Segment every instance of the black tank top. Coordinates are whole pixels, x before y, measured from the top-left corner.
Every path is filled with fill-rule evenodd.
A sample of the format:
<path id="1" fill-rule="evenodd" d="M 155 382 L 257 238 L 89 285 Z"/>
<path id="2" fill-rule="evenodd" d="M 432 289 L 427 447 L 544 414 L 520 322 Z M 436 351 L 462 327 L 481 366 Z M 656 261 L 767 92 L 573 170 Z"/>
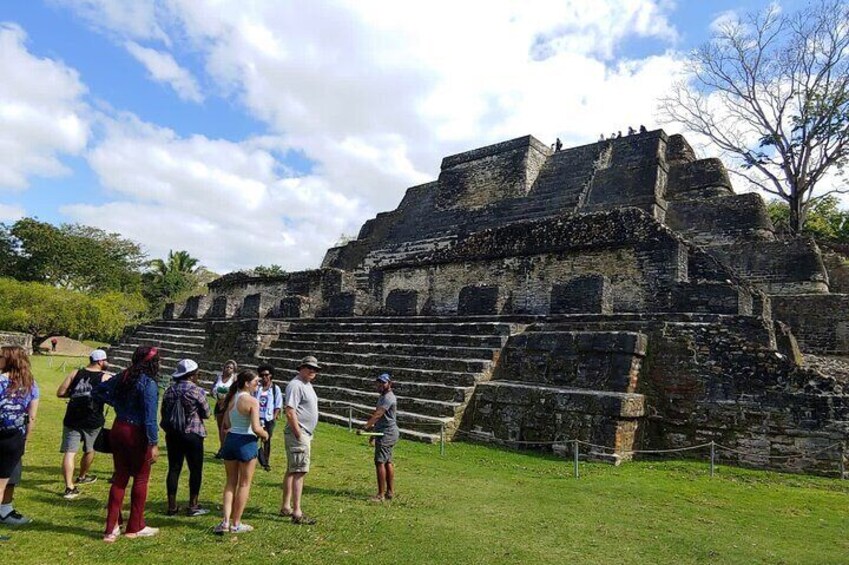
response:
<path id="1" fill-rule="evenodd" d="M 65 426 L 75 429 L 91 429 L 102 427 L 106 421 L 103 415 L 103 403 L 97 400 L 92 395 L 92 391 L 102 382 L 103 372 L 84 369 L 79 369 L 69 387 L 69 394 L 70 398 L 63 422 Z"/>

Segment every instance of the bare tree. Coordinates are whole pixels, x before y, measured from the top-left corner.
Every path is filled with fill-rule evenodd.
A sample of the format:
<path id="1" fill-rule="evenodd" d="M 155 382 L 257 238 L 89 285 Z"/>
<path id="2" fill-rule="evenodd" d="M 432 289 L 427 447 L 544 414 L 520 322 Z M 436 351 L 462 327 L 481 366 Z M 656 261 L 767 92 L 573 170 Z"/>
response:
<path id="1" fill-rule="evenodd" d="M 710 41 L 691 53 L 686 65 L 686 79 L 677 83 L 669 95 L 660 101 L 660 114 L 669 122 L 678 122 L 691 131 L 706 136 L 728 154 L 739 159 L 741 167 L 735 172 L 756 186 L 787 201 L 791 210 L 790 229 L 795 233 L 801 232 L 809 205 L 828 194 L 849 192 L 845 181 L 814 195 L 818 184 L 829 170 L 841 172 L 849 157 L 849 4 L 844 0 L 815 0 L 796 13 L 785 13 L 774 4 L 765 10 L 721 23 Z"/>

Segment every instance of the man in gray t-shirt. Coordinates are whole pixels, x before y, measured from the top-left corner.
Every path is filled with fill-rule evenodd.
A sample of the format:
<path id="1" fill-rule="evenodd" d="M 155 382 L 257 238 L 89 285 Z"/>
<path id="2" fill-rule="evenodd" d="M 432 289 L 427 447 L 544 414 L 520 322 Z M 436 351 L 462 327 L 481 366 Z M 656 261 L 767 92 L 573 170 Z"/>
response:
<path id="1" fill-rule="evenodd" d="M 318 403 L 316 394 L 311 384 L 320 369 L 317 359 L 313 356 L 307 356 L 302 360 L 298 369 L 298 374 L 286 387 L 284 407 L 286 419 L 284 436 L 287 458 L 287 470 L 284 481 L 284 492 L 280 512 L 280 516 L 291 517 L 292 523 L 308 525 L 314 524 L 315 520 L 303 514 L 300 504 L 305 475 L 309 472 L 310 464 L 311 440 L 318 421 Z"/>
<path id="2" fill-rule="evenodd" d="M 396 419 L 397 401 L 392 389 L 392 382 L 389 374 L 385 373 L 376 378 L 375 385 L 377 390 L 380 394 L 376 408 L 364 426 L 366 430 L 373 429 L 384 435 L 373 438 L 375 447 L 374 458 L 379 493 L 370 500 L 381 501 L 394 498 L 394 476 L 393 449 L 399 438 L 400 434 Z"/>

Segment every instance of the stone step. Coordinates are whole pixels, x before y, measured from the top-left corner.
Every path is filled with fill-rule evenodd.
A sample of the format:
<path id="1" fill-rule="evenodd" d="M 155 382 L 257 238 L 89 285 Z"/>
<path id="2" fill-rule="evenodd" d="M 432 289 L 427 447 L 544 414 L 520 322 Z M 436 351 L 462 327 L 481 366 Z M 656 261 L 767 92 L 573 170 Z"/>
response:
<path id="1" fill-rule="evenodd" d="M 396 416 L 398 425 L 403 437 L 404 430 L 409 430 L 426 433 L 438 437 L 443 425 L 448 436 L 456 429 L 455 418 L 430 416 L 401 411 L 397 411 Z M 325 400 L 319 399 L 319 407 L 320 413 L 337 415 L 341 421 L 347 425 L 350 408 L 353 419 L 359 419 L 363 422 L 373 413 L 375 406 L 329 399 Z"/>
<path id="2" fill-rule="evenodd" d="M 453 386 L 465 387 L 472 386 L 479 380 L 484 380 L 485 375 L 463 372 L 456 372 L 426 369 L 408 368 L 378 367 L 371 365 L 336 363 L 322 361 L 319 357 L 319 362 L 323 368 L 319 377 L 324 374 L 337 375 L 347 375 L 374 380 L 380 373 L 389 372 L 395 380 L 406 382 L 430 384 L 432 383 Z M 302 357 L 297 358 L 261 358 L 261 362 L 267 362 L 273 365 L 278 370 L 295 372 Z"/>
<path id="3" fill-rule="evenodd" d="M 319 359 L 320 363 L 332 363 L 350 365 L 364 365 L 374 367 L 383 367 L 397 369 L 427 369 L 450 372 L 465 373 L 479 373 L 491 370 L 493 361 L 457 358 L 417 357 L 380 353 L 366 353 L 332 352 L 328 351 L 322 353 Z M 313 349 L 272 349 L 262 352 L 265 358 L 277 360 L 299 360 L 306 356 L 314 354 Z"/>
<path id="4" fill-rule="evenodd" d="M 206 325 L 202 321 L 192 325 L 175 325 L 164 322 L 155 322 L 157 323 L 146 324 L 138 327 L 137 330 L 151 331 L 165 333 L 174 333 L 180 335 L 190 335 L 205 334 L 206 330 Z"/>
<path id="5" fill-rule="evenodd" d="M 178 341 L 181 343 L 196 343 L 202 345 L 205 341 L 205 334 L 193 333 L 183 334 L 175 332 L 161 332 L 148 329 L 139 329 L 131 334 L 131 336 L 135 336 L 142 337 L 146 339 L 157 339 L 167 341 Z"/>
<path id="6" fill-rule="evenodd" d="M 359 332 L 386 333 L 413 333 L 436 334 L 469 335 L 510 335 L 511 329 L 509 324 L 494 322 L 431 322 L 415 320 L 415 318 L 392 318 L 384 317 L 378 321 L 360 320 L 349 318 L 343 320 L 327 318 L 300 319 L 292 322 L 289 333 L 311 333 L 331 331 L 345 333 Z"/>
<path id="7" fill-rule="evenodd" d="M 449 402 L 466 402 L 474 391 L 474 387 L 453 386 L 434 383 L 423 383 L 404 381 L 395 381 L 393 375 L 393 389 L 396 393 L 409 397 L 428 399 Z M 327 386 L 332 386 L 368 392 L 373 392 L 375 388 L 375 377 L 363 377 L 333 373 L 323 372 L 319 374 L 320 384 Z"/>
<path id="8" fill-rule="evenodd" d="M 300 333 L 291 331 L 284 334 L 285 339 L 305 344 L 332 343 L 379 343 L 401 345 L 418 345 L 451 346 L 488 349 L 500 349 L 509 337 L 507 336 L 471 335 L 467 336 L 447 334 L 406 333 L 390 334 L 386 333 L 358 332 L 343 333 L 339 332 L 318 332 Z M 314 346 L 306 345 L 307 349 Z"/>
<path id="9" fill-rule="evenodd" d="M 471 348 L 423 344 L 415 345 L 380 342 L 353 342 L 328 340 L 316 341 L 303 341 L 284 339 L 278 339 L 264 350 L 266 355 L 278 355 L 285 351 L 309 351 L 316 355 L 320 352 L 325 353 L 338 353 L 392 355 L 423 358 L 446 358 L 487 361 L 492 362 L 499 349 L 491 348 Z"/>
<path id="10" fill-rule="evenodd" d="M 423 432 L 404 428 L 399 428 L 400 434 L 402 439 L 427 443 L 438 443 L 440 440 L 440 434 Z M 349 426 L 349 422 L 347 414 L 338 414 L 330 412 L 319 411 L 319 417 L 321 421 L 345 427 Z M 354 429 L 361 429 L 366 422 L 366 418 L 357 417 L 353 417 L 351 423 Z"/>
<path id="11" fill-rule="evenodd" d="M 412 414 L 439 417 L 448 417 L 455 418 L 465 405 L 459 403 L 400 396 L 396 395 L 398 400 L 398 406 L 407 412 Z M 369 392 L 333 386 L 323 386 L 316 380 L 313 385 L 320 402 L 327 400 L 352 403 L 360 405 L 371 406 L 373 411 L 380 395 L 375 392 Z"/>
<path id="12" fill-rule="evenodd" d="M 134 348 L 138 346 L 153 346 L 160 350 L 164 350 L 176 352 L 183 351 L 187 351 L 187 356 L 191 353 L 198 353 L 203 351 L 204 347 L 202 343 L 197 343 L 160 340 L 153 338 L 135 336 L 135 334 L 121 344 Z"/>

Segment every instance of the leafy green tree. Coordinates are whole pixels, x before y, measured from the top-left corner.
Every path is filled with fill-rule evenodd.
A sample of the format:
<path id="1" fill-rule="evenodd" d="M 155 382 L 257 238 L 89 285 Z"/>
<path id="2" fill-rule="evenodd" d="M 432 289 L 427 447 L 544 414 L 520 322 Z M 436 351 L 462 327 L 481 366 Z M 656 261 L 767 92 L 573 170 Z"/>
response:
<path id="1" fill-rule="evenodd" d="M 144 275 L 144 294 L 151 304 L 151 311 L 156 315 L 160 314 L 166 302 L 179 302 L 194 294 L 200 294 L 205 292 L 206 284 L 217 276 L 203 267 L 197 258 L 193 257 L 186 251 L 176 251 L 170 250 L 167 259 L 154 259 L 148 263 L 148 270 Z"/>
<path id="2" fill-rule="evenodd" d="M 65 224 L 59 227 L 31 218 L 24 218 L 11 225 L 0 228 L 0 259 L 4 260 L 0 274 L 21 280 L 46 283 L 57 287 L 92 292 L 118 291 L 135 293 L 140 290 L 141 277 L 140 270 L 144 260 L 144 254 L 139 245 L 114 233 L 109 233 L 97 228 L 75 224 Z"/>
<path id="3" fill-rule="evenodd" d="M 849 244 L 849 210 L 839 208 L 839 200 L 833 196 L 828 196 L 815 202 L 810 206 L 802 232 L 810 235 L 818 239 L 843 245 Z M 768 211 L 774 226 L 780 231 L 789 231 L 791 213 L 788 204 L 780 200 L 773 200 L 767 203 Z"/>
<path id="4" fill-rule="evenodd" d="M 277 264 L 272 264 L 267 266 L 265 265 L 261 265 L 253 268 L 250 272 L 255 276 L 272 277 L 285 275 L 286 273 L 285 269 L 281 266 Z"/>
<path id="5" fill-rule="evenodd" d="M 668 122 L 676 123 L 709 139 L 728 155 L 739 159 L 740 167 L 735 172 L 757 187 L 787 202 L 789 209 L 788 229 L 795 234 L 802 233 L 810 206 L 819 199 L 834 193 L 849 191 L 844 181 L 825 192 L 819 184 L 830 170 L 841 172 L 849 159 L 849 4 L 844 0 L 811 0 L 798 12 L 785 12 L 775 2 L 763 11 L 722 23 L 709 42 L 692 52 L 686 66 L 687 78 L 676 85 L 660 104 L 660 111 Z"/>
<path id="6" fill-rule="evenodd" d="M 79 292 L 42 283 L 19 281 L 3 276 L 0 280 L 0 328 L 30 333 L 38 337 L 56 334 L 110 341 L 119 338 L 125 327 L 143 319 L 147 311 L 147 303 L 139 293 L 129 294 L 113 291 L 97 294 Z"/>

